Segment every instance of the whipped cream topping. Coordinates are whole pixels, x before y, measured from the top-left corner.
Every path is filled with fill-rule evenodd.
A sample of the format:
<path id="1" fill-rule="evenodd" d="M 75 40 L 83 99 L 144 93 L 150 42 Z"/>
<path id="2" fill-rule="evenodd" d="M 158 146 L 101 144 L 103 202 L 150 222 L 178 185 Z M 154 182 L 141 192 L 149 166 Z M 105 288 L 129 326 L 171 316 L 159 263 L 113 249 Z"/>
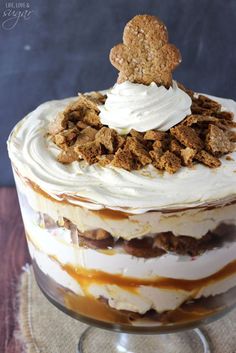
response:
<path id="1" fill-rule="evenodd" d="M 46 135 L 49 122 L 72 101 L 77 98 L 64 99 L 66 100 L 48 102 L 41 105 L 16 125 L 8 140 L 8 151 L 13 164 L 22 176 L 30 179 L 37 184 L 46 192 L 56 199 L 60 199 L 60 194 L 84 197 L 92 201 L 91 203 L 84 203 L 74 199 L 69 202 L 93 209 L 106 207 L 114 209 L 126 209 L 131 213 L 143 213 L 152 209 L 196 207 L 195 206 L 218 201 L 223 198 L 236 198 L 236 152 L 231 154 L 233 160 L 228 160 L 224 157 L 221 158 L 222 164 L 220 168 L 212 169 L 198 163 L 192 168 L 182 168 L 175 174 L 161 173 L 150 165 L 141 170 L 129 172 L 123 169 L 108 166 L 104 168 L 96 164 L 90 166 L 83 162 L 74 162 L 68 165 L 64 165 L 58 162 L 56 158 L 60 151 L 58 147 L 49 140 Z M 219 102 L 227 110 L 236 114 L 236 101 L 211 97 Z"/>
<path id="2" fill-rule="evenodd" d="M 144 132 L 151 129 L 158 129 L 162 131 L 166 131 L 184 119 L 191 112 L 190 108 L 192 103 L 191 99 L 184 91 L 180 89 L 175 81 L 173 81 L 173 87 L 167 89 L 163 86 L 158 87 L 153 81 L 149 86 L 133 83 L 127 81 L 120 84 L 115 84 L 113 88 L 107 92 L 107 98 L 105 104 L 100 107 L 100 118 L 102 123 L 114 129 L 121 134 L 128 134 L 131 129 L 134 129 L 140 132 Z"/>

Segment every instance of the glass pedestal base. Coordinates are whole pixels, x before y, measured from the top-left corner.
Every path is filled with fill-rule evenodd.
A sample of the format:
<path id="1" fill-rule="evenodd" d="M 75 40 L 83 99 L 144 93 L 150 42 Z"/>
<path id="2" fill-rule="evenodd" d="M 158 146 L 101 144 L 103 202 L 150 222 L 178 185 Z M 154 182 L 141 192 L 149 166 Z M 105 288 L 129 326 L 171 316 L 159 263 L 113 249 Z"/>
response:
<path id="1" fill-rule="evenodd" d="M 207 337 L 205 335 L 200 329 L 195 329 L 176 333 L 157 335 L 149 335 L 133 334 L 119 333 L 108 331 L 93 327 L 90 327 L 84 331 L 80 339 L 77 353 L 90 353 L 94 352 L 99 353 L 171 353 L 211 353 L 210 344 Z"/>

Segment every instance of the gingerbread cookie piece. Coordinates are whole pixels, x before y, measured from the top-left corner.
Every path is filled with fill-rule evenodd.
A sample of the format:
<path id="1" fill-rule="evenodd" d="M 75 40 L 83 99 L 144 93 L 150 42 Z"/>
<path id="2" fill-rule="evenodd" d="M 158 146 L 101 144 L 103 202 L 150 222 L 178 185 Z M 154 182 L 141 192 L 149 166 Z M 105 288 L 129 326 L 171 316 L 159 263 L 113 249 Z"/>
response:
<path id="1" fill-rule="evenodd" d="M 119 44 L 112 48 L 110 54 L 110 62 L 120 71 L 118 79 L 118 82 L 121 83 L 127 80 L 131 82 L 148 85 L 152 82 L 156 82 L 157 85 L 163 85 L 167 87 L 171 86 L 172 82 L 172 72 L 181 61 L 181 56 L 179 50 L 173 45 L 168 43 L 168 33 L 165 26 L 157 17 L 148 15 L 139 15 L 130 20 L 125 27 L 123 35 L 123 44 Z"/>

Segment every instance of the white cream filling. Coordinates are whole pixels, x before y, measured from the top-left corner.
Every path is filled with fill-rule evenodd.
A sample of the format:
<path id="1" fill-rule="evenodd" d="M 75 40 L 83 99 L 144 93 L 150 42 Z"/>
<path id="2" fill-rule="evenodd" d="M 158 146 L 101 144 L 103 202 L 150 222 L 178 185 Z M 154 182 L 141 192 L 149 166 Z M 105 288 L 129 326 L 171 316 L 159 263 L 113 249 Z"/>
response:
<path id="1" fill-rule="evenodd" d="M 103 297 L 108 299 L 109 305 L 114 308 L 120 310 L 128 310 L 142 314 L 151 309 L 153 309 L 160 313 L 169 310 L 173 310 L 179 307 L 181 304 L 189 299 L 193 299 L 201 297 L 207 297 L 212 295 L 221 294 L 234 287 L 236 282 L 236 274 L 214 283 L 211 283 L 207 286 L 203 287 L 200 292 L 196 294 L 182 290 L 171 290 L 155 288 L 154 287 L 142 286 L 137 290 L 137 294 L 134 294 L 126 290 L 115 285 L 98 285 L 91 282 L 91 286 L 87 290 L 90 294 L 96 298 Z M 41 271 L 52 278 L 55 282 L 79 295 L 83 295 L 83 292 L 78 282 L 76 281 L 63 270 L 60 267 L 57 263 L 53 261 L 44 253 L 37 250 L 29 241 L 29 248 L 31 256 L 35 260 Z"/>
<path id="2" fill-rule="evenodd" d="M 21 194 L 26 196 L 27 201 L 31 208 L 37 212 L 45 213 L 56 221 L 61 217 L 69 219 L 72 223 L 76 225 L 81 232 L 100 228 L 106 230 L 114 237 L 118 238 L 120 237 L 128 240 L 146 235 L 170 231 L 175 235 L 184 235 L 193 237 L 199 239 L 209 231 L 214 230 L 221 222 L 236 225 L 236 204 L 209 210 L 196 209 L 173 213 L 150 212 L 137 215 L 131 215 L 126 219 L 113 219 L 108 217 L 104 217 L 83 207 L 55 202 L 32 190 L 30 186 L 24 185 L 17 175 L 15 175 L 16 184 Z M 25 205 L 24 210 L 26 212 L 27 205 Z"/>
<path id="3" fill-rule="evenodd" d="M 149 259 L 135 257 L 125 253 L 118 252 L 113 255 L 105 254 L 104 252 L 77 246 L 70 243 L 70 232 L 65 229 L 60 229 L 53 232 L 41 228 L 24 219 L 25 228 L 32 243 L 43 253 L 56 258 L 62 265 L 69 264 L 75 267 L 81 267 L 86 269 L 97 270 L 112 274 L 119 274 L 130 277 L 139 278 L 151 279 L 157 276 L 170 278 L 192 280 L 205 278 L 217 272 L 228 264 L 236 259 L 236 242 L 227 244 L 221 248 L 208 251 L 201 255 L 194 258 L 187 256 L 181 256 L 173 254 L 167 254 L 160 257 L 148 258 Z"/>

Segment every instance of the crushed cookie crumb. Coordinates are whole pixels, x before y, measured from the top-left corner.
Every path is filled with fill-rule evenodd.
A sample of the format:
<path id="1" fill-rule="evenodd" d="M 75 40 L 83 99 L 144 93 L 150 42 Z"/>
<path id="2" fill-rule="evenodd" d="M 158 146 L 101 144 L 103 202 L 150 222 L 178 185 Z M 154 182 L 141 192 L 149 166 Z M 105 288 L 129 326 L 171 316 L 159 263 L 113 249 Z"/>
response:
<path id="1" fill-rule="evenodd" d="M 91 141 L 93 142 L 88 142 L 82 145 L 78 145 L 74 147 L 74 150 L 78 155 L 80 159 L 83 159 L 90 164 L 96 163 L 98 161 L 97 157 L 102 154 L 101 144 L 95 141 Z"/>
<path id="2" fill-rule="evenodd" d="M 234 158 L 232 156 L 228 155 L 226 157 L 227 162 L 228 161 L 234 161 Z"/>
<path id="3" fill-rule="evenodd" d="M 212 155 L 206 151 L 204 150 L 202 150 L 198 152 L 195 157 L 197 160 L 201 162 L 207 166 L 211 168 L 215 168 L 220 166 L 221 165 L 221 161 L 217 158 Z"/>
<path id="4" fill-rule="evenodd" d="M 178 140 L 177 140 L 174 138 L 172 138 L 170 142 L 169 147 L 170 151 L 177 155 L 178 156 L 182 155 L 181 154 L 181 150 L 182 150 L 184 146 L 179 143 Z"/>
<path id="5" fill-rule="evenodd" d="M 193 162 L 193 160 L 197 152 L 197 151 L 189 147 L 184 148 L 186 149 L 181 149 L 181 155 L 183 163 L 186 166 L 192 166 Z"/>
<path id="6" fill-rule="evenodd" d="M 161 157 L 164 153 L 162 149 L 160 148 L 161 149 L 156 149 L 149 152 L 150 155 L 152 159 L 155 163 L 157 166 L 156 162 L 159 163 Z"/>
<path id="7" fill-rule="evenodd" d="M 179 125 L 175 127 L 170 129 L 171 134 L 181 143 L 185 146 L 188 147 L 198 150 L 200 150 L 204 147 L 204 143 L 203 142 L 199 137 L 195 130 L 192 128 L 187 126 L 181 125 Z"/>
<path id="8" fill-rule="evenodd" d="M 186 118 L 185 118 L 181 124 L 184 125 L 191 127 L 194 124 L 204 123 L 208 123 L 219 122 L 219 119 L 215 117 L 206 115 L 201 115 L 197 114 L 193 115 L 194 114 L 190 115 Z"/>
<path id="9" fill-rule="evenodd" d="M 156 130 L 151 130 L 147 131 L 144 135 L 144 140 L 155 140 L 153 141 L 157 140 L 161 141 L 165 139 L 166 139 L 167 135 L 166 132 L 164 132 Z"/>
<path id="10" fill-rule="evenodd" d="M 103 127 L 97 132 L 96 137 L 96 141 L 102 144 L 107 150 L 110 154 L 114 153 L 116 149 L 117 143 L 117 133 L 114 129 L 106 128 L 108 127 Z"/>
<path id="11" fill-rule="evenodd" d="M 129 171 L 134 170 L 136 165 L 134 158 L 132 154 L 129 150 L 123 151 L 120 147 L 115 154 L 115 155 L 111 163 L 111 165 L 119 168 L 122 168 Z"/>
<path id="12" fill-rule="evenodd" d="M 176 172 L 180 169 L 181 165 L 181 160 L 173 153 L 169 151 L 166 151 L 160 158 L 159 164 L 160 168 L 165 170 L 171 174 L 175 173 Z"/>
<path id="13" fill-rule="evenodd" d="M 126 141 L 125 149 L 127 149 L 131 151 L 137 158 L 138 161 L 144 166 L 151 163 L 151 161 L 152 161 L 148 152 L 145 148 L 140 142 L 137 138 L 133 137 L 128 137 Z"/>
<path id="14" fill-rule="evenodd" d="M 230 141 L 226 133 L 218 127 L 210 124 L 208 128 L 208 132 L 206 136 L 206 144 L 207 150 L 213 154 L 215 156 L 219 156 L 226 153 L 232 152 L 234 148 L 234 144 Z"/>
<path id="15" fill-rule="evenodd" d="M 114 155 L 115 154 L 107 154 L 109 155 L 105 155 L 97 156 L 98 162 L 98 164 L 104 167 L 111 163 L 112 159 L 113 161 Z"/>
<path id="16" fill-rule="evenodd" d="M 136 129 L 131 129 L 129 133 L 131 136 L 136 138 L 142 141 L 144 136 L 145 135 L 141 132 L 134 130 Z"/>
<path id="17" fill-rule="evenodd" d="M 104 167 L 110 165 L 130 171 L 140 169 L 149 164 L 153 165 L 156 169 L 170 173 L 175 173 L 180 167 L 191 167 L 197 163 L 201 163 L 210 168 L 218 168 L 221 164 L 219 157 L 227 154 L 226 160 L 233 160 L 229 154 L 235 149 L 236 138 L 235 123 L 232 112 L 221 111 L 221 105 L 201 95 L 192 95 L 192 114 L 188 116 L 181 122 L 166 132 L 153 129 L 145 132 L 139 132 L 133 129 L 126 135 L 119 135 L 115 130 L 101 124 L 99 116 L 99 106 L 105 102 L 106 96 L 95 92 L 89 95 L 80 95 L 77 100 L 69 104 L 63 112 L 59 113 L 54 121 L 49 124 L 47 137 L 62 150 L 56 159 L 61 163 L 67 164 L 77 161 L 85 161 L 90 164 L 96 163 Z M 194 113 L 193 109 L 200 111 Z"/>
<path id="18" fill-rule="evenodd" d="M 228 132 L 227 130 L 227 135 L 230 141 L 232 142 L 236 142 L 236 131 L 230 130 Z"/>
<path id="19" fill-rule="evenodd" d="M 50 123 L 48 127 L 48 133 L 52 135 L 53 135 L 57 134 L 61 132 L 67 128 L 68 120 L 68 118 L 63 114 L 65 113 L 60 112 L 56 118 L 56 119 L 51 122 Z"/>
<path id="20" fill-rule="evenodd" d="M 75 152 L 73 147 L 71 147 L 66 150 L 66 151 L 59 152 L 61 153 L 57 156 L 57 160 L 62 163 L 65 164 L 69 164 L 75 161 L 79 160 L 79 158 L 78 153 Z"/>

